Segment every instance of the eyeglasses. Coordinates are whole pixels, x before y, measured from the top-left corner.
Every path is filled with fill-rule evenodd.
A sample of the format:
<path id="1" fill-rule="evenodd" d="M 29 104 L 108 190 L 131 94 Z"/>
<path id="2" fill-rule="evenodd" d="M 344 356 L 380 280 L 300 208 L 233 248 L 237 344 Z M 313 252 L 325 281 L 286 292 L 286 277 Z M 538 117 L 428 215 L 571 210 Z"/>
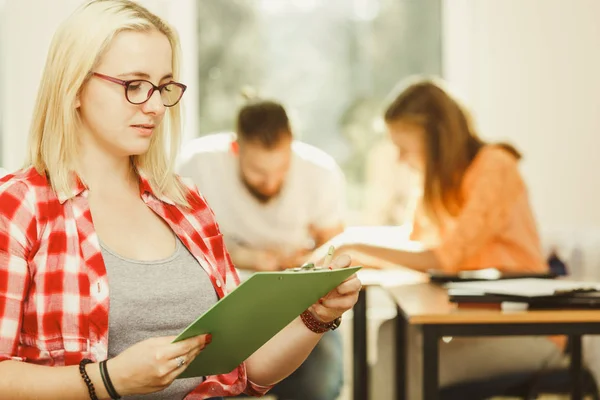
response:
<path id="1" fill-rule="evenodd" d="M 126 81 L 98 73 L 92 72 L 93 75 L 100 78 L 123 86 L 125 90 L 125 96 L 128 102 L 137 105 L 142 104 L 148 101 L 156 90 L 159 91 L 164 107 L 171 107 L 177 104 L 183 95 L 187 87 L 186 85 L 176 82 L 168 82 L 158 86 L 146 80 L 128 80 Z"/>

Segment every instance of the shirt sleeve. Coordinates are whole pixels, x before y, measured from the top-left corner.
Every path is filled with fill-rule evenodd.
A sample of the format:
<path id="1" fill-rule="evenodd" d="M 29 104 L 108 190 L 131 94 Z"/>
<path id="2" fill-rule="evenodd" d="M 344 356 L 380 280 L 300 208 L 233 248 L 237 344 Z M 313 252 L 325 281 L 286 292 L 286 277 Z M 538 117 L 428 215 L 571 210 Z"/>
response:
<path id="1" fill-rule="evenodd" d="M 17 356 L 18 345 L 23 313 L 23 306 L 30 280 L 27 258 L 37 235 L 36 230 L 36 220 L 26 186 L 22 184 L 13 182 L 5 182 L 0 188 L 0 361 L 10 360 L 25 361 L 22 357 Z"/>
<path id="2" fill-rule="evenodd" d="M 511 207 L 524 189 L 516 159 L 506 151 L 496 150 L 489 153 L 480 162 L 469 181 L 465 181 L 463 187 L 465 202 L 453 228 L 444 234 L 440 244 L 434 251 L 444 270 L 451 271 L 459 271 L 462 261 L 474 255 L 487 243 L 502 230 L 507 220 Z"/>
<path id="3" fill-rule="evenodd" d="M 260 397 L 264 396 L 273 386 L 263 386 L 255 384 L 248 379 L 247 374 L 246 363 L 244 362 L 238 366 L 235 370 L 227 374 L 207 376 L 205 380 L 194 390 L 193 394 L 202 394 L 211 393 L 211 398 L 215 396 L 224 396 L 228 397 L 234 395 L 244 394 L 249 396 Z M 207 397 L 202 397 L 188 396 L 187 398 L 195 399 L 200 398 L 204 399 Z"/>
<path id="4" fill-rule="evenodd" d="M 423 241 L 423 227 L 425 219 L 422 203 L 422 199 L 419 199 L 416 205 L 413 213 L 412 218 L 411 226 L 412 226 L 410 234 L 409 239 L 413 241 Z"/>
<path id="5" fill-rule="evenodd" d="M 176 171 L 179 176 L 183 179 L 189 180 L 195 184 L 193 185 L 198 185 L 198 178 L 197 173 L 199 168 L 197 164 L 196 159 L 193 154 L 187 154 L 181 156 L 176 165 Z M 186 184 L 190 185 L 186 181 Z"/>
<path id="6" fill-rule="evenodd" d="M 345 200 L 346 198 L 345 193 L 346 185 L 344 175 L 340 168 L 336 165 L 334 169 L 323 173 L 319 180 L 320 184 L 316 186 L 315 203 L 315 207 L 312 222 L 313 226 L 318 229 L 325 229 L 332 228 L 344 222 L 344 216 L 346 208 Z"/>
<path id="7" fill-rule="evenodd" d="M 247 385 L 244 394 L 249 395 L 255 397 L 261 397 L 265 395 L 274 385 L 268 386 L 263 386 L 256 384 L 249 380 L 247 380 Z"/>

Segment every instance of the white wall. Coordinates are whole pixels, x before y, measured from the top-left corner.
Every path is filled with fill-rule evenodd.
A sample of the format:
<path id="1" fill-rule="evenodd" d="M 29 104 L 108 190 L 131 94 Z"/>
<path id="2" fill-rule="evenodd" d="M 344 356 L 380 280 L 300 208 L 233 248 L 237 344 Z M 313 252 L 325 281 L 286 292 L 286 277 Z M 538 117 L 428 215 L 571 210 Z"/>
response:
<path id="1" fill-rule="evenodd" d="M 600 112 L 600 49 L 600 0 L 444 0 L 444 55 L 443 59 L 445 75 L 452 85 L 462 93 L 473 110 L 481 133 L 486 139 L 507 139 L 519 146 L 525 155 L 522 170 L 529 185 L 533 204 L 543 229 L 600 226 Z"/>
<path id="2" fill-rule="evenodd" d="M 1 58 L 3 65 L 1 71 L 0 84 L 3 108 L 2 113 L 3 118 L 2 124 L 3 139 L 2 143 L 3 161 L 5 167 L 10 170 L 17 168 L 23 163 L 30 121 L 42 69 L 51 37 L 60 20 L 64 19 L 68 14 L 81 1 L 73 0 L 64 0 L 53 2 L 47 2 L 40 0 L 5 1 L 0 24 L 0 37 L 3 41 Z"/>
<path id="3" fill-rule="evenodd" d="M 1 148 L 4 166 L 11 170 L 18 168 L 23 164 L 32 111 L 42 70 L 51 38 L 59 23 L 69 15 L 83 0 L 15 0 L 5 1 L 0 21 L 0 37 L 2 41 L 0 59 L 3 64 L 0 70 L 0 96 L 2 96 L 2 131 L 4 135 Z M 195 0 L 141 0 L 140 2 L 175 26 L 180 35 L 184 60 L 181 81 L 189 85 L 184 98 L 184 140 L 195 136 L 197 129 L 197 100 L 198 75 L 195 24 L 196 13 Z"/>

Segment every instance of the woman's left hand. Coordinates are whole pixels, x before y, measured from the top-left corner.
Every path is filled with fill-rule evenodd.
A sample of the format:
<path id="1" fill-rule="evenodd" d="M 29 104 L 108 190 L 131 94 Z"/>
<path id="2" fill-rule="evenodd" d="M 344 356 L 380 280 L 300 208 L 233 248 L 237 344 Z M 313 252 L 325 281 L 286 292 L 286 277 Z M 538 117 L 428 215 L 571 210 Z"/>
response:
<path id="1" fill-rule="evenodd" d="M 355 273 L 309 308 L 314 316 L 323 322 L 330 322 L 341 316 L 345 312 L 351 309 L 358 300 L 358 295 L 363 285 Z M 332 262 L 331 267 L 335 269 L 341 268 L 345 268 L 351 265 L 351 258 L 347 255 L 341 255 Z"/>

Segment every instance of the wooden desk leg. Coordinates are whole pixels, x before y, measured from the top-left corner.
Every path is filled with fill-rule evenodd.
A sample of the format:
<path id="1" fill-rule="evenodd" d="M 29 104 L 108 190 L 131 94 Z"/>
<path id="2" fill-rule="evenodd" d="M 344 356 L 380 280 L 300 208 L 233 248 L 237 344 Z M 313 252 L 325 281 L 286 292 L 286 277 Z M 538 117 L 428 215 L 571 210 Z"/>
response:
<path id="1" fill-rule="evenodd" d="M 439 395 L 439 337 L 438 332 L 435 326 L 426 325 L 422 326 L 423 340 L 423 400 L 439 400 Z"/>
<path id="2" fill-rule="evenodd" d="M 369 382 L 367 350 L 367 309 L 366 288 L 360 291 L 358 300 L 353 309 L 353 400 L 368 400 Z"/>
<path id="3" fill-rule="evenodd" d="M 396 340 L 395 344 L 396 348 L 395 360 L 396 382 L 396 400 L 406 400 L 408 397 L 406 392 L 407 388 L 406 381 L 407 383 L 408 344 L 408 322 L 405 318 L 400 308 L 397 309 L 396 324 Z"/>
<path id="4" fill-rule="evenodd" d="M 581 335 L 570 335 L 569 338 L 571 350 L 570 353 L 570 369 L 572 389 L 571 396 L 571 400 L 581 400 L 583 395 L 582 392 L 582 339 Z"/>

